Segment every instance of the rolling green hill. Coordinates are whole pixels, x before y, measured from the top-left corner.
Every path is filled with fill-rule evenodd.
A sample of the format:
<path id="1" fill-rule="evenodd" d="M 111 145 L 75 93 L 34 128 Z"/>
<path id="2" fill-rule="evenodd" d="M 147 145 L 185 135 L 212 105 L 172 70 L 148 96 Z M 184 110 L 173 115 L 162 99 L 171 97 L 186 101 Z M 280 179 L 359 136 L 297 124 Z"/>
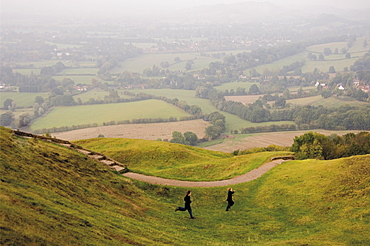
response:
<path id="1" fill-rule="evenodd" d="M 256 153 L 248 155 L 234 156 L 229 153 L 217 152 L 189 146 L 159 141 L 138 140 L 118 138 L 97 138 L 91 139 L 74 141 L 76 144 L 88 149 L 102 153 L 126 165 L 131 170 L 135 172 L 167 178 L 172 178 L 180 180 L 191 180 L 204 181 L 228 179 L 240 175 L 258 167 L 265 162 L 269 161 L 271 157 L 279 155 L 291 155 L 291 152 L 272 152 Z"/>
<path id="2" fill-rule="evenodd" d="M 256 180 L 235 186 L 235 204 L 229 212 L 225 212 L 226 187 L 216 188 L 192 188 L 192 206 L 196 220 L 190 220 L 186 213 L 174 212 L 175 206 L 184 205 L 182 201 L 186 188 L 156 186 L 131 180 L 109 170 L 102 165 L 68 148 L 34 139 L 27 139 L 14 136 L 9 129 L 0 127 L 1 150 L 0 155 L 0 245 L 7 245 L 263 245 L 370 245 L 370 155 L 327 161 L 310 160 L 285 162 Z M 199 159 L 228 158 L 226 154 L 199 151 L 189 148 L 187 153 L 180 159 L 184 162 L 188 157 L 200 155 Z M 143 148 L 156 148 L 154 141 L 144 141 L 137 144 Z M 180 146 L 168 144 L 164 148 L 169 152 L 179 150 Z"/>

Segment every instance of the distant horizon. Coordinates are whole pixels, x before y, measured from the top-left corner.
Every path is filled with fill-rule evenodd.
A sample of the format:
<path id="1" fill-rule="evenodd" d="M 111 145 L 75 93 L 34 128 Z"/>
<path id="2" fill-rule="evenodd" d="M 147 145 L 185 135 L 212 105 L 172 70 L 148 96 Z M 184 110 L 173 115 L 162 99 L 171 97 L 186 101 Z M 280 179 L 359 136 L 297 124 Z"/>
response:
<path id="1" fill-rule="evenodd" d="M 147 15 L 163 12 L 174 11 L 202 6 L 208 6 L 222 4 L 228 4 L 248 2 L 270 3 L 288 7 L 299 7 L 319 5 L 331 6 L 339 8 L 362 9 L 370 8 L 370 1 L 364 0 L 312 0 L 308 2 L 304 0 L 253 0 L 249 1 L 237 0 L 190 0 L 186 1 L 174 0 L 169 2 L 162 0 L 141 0 L 131 1 L 107 0 L 103 1 L 99 0 L 66 0 L 62 3 L 54 1 L 38 0 L 31 1 L 21 0 L 1 0 L 1 13 L 8 15 L 17 15 L 15 14 L 34 16 L 73 16 L 88 17 L 117 16 L 121 15 L 130 16 L 149 14 Z"/>

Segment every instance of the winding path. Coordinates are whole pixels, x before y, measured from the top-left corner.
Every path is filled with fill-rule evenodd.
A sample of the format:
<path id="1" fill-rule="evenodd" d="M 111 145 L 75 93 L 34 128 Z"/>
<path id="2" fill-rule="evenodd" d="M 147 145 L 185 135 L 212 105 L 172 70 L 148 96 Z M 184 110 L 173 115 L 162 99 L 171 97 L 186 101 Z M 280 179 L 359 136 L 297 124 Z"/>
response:
<path id="1" fill-rule="evenodd" d="M 168 179 L 157 177 L 140 174 L 131 172 L 124 173 L 123 176 L 133 179 L 153 184 L 162 185 L 176 186 L 185 187 L 213 187 L 226 186 L 233 185 L 250 181 L 258 178 L 271 169 L 276 166 L 286 161 L 287 160 L 279 159 L 264 164 L 257 168 L 249 172 L 239 176 L 230 179 L 218 181 L 185 181 Z"/>
<path id="2" fill-rule="evenodd" d="M 249 172 L 239 176 L 230 179 L 217 181 L 185 181 L 161 178 L 159 177 L 145 175 L 131 172 L 125 172 L 127 169 L 125 165 L 114 160 L 108 157 L 103 154 L 84 149 L 81 147 L 73 144 L 68 141 L 59 139 L 36 135 L 29 133 L 23 132 L 18 130 L 13 132 L 14 134 L 25 137 L 41 139 L 47 141 L 53 142 L 60 145 L 73 149 L 105 165 L 111 169 L 118 172 L 122 173 L 123 176 L 133 179 L 153 184 L 162 185 L 166 185 L 184 187 L 216 187 L 233 185 L 250 181 L 258 178 L 271 169 L 276 166 L 290 159 L 294 159 L 295 158 L 290 156 L 286 157 L 276 157 L 278 158 L 266 163 L 255 169 Z"/>

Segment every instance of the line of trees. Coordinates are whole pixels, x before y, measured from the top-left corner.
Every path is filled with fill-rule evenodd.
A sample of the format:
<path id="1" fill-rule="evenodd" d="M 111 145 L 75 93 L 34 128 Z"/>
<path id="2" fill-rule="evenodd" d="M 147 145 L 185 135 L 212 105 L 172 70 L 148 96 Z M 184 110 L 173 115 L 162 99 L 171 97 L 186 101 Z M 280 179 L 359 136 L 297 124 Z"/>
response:
<path id="1" fill-rule="evenodd" d="M 315 132 L 309 132 L 294 138 L 294 142 L 290 149 L 290 150 L 294 152 L 296 159 L 324 159 L 326 160 L 352 156 L 355 155 L 361 155 L 370 154 L 370 132 L 361 132 L 357 134 L 351 133 L 346 134 L 342 136 L 339 136 L 335 134 L 328 136 Z"/>
<path id="2" fill-rule="evenodd" d="M 266 105 L 266 102 L 262 100 L 258 100 L 251 104 L 245 105 L 239 102 L 225 100 L 224 96 L 210 85 L 206 85 L 197 88 L 196 93 L 196 97 L 207 98 L 218 109 L 238 116 L 243 119 L 256 123 L 272 121 L 294 121 L 300 129 L 313 129 L 318 128 L 332 130 L 370 130 L 370 107 L 362 106 L 364 107 L 352 107 L 348 105 L 338 108 L 329 108 L 321 106 L 312 106 L 308 105 L 302 106 L 296 106 L 288 108 L 270 110 Z"/>

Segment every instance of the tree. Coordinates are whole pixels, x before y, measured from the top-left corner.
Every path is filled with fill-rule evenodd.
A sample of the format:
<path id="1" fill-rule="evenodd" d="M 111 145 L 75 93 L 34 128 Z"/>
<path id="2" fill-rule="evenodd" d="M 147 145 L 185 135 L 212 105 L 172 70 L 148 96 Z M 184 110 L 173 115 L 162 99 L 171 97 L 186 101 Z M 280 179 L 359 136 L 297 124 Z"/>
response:
<path id="1" fill-rule="evenodd" d="M 211 139 L 209 140 L 215 139 L 219 136 L 220 136 L 221 133 L 219 128 L 215 126 L 211 125 L 206 128 L 206 138 Z"/>
<path id="2" fill-rule="evenodd" d="M 191 60 L 190 60 L 186 62 L 185 69 L 187 70 L 191 70 L 192 69 L 192 65 L 195 63 Z"/>
<path id="3" fill-rule="evenodd" d="M 279 98 L 275 101 L 275 107 L 280 108 L 284 108 L 286 105 L 286 99 L 285 99 L 281 97 Z"/>
<path id="4" fill-rule="evenodd" d="M 182 133 L 178 131 L 174 131 L 173 133 L 172 131 L 172 139 L 169 141 L 172 143 L 185 144 L 185 139 Z"/>
<path id="5" fill-rule="evenodd" d="M 192 146 L 196 145 L 196 144 L 198 140 L 198 138 L 196 134 L 192 132 L 189 131 L 184 133 L 185 143 Z"/>
<path id="6" fill-rule="evenodd" d="M 336 73 L 334 66 L 330 66 L 329 69 L 329 73 Z"/>
<path id="7" fill-rule="evenodd" d="M 23 113 L 25 114 L 21 114 L 19 117 L 19 127 L 27 126 L 31 121 L 31 118 L 29 114 L 27 113 Z"/>
<path id="8" fill-rule="evenodd" d="M 7 126 L 11 125 L 11 124 L 14 120 L 14 114 L 10 112 L 6 112 L 6 113 L 0 115 L 0 125 L 3 126 Z"/>
<path id="9" fill-rule="evenodd" d="M 322 134 L 314 132 L 308 132 L 298 137 L 294 137 L 294 142 L 290 149 L 294 152 L 297 159 L 306 159 L 310 158 L 321 159 L 327 159 L 331 156 L 331 152 L 333 148 L 334 144 L 330 140 L 329 138 Z"/>
<path id="10" fill-rule="evenodd" d="M 261 94 L 261 93 L 258 86 L 255 84 L 253 84 L 249 89 L 249 94 L 256 95 Z"/>
<path id="11" fill-rule="evenodd" d="M 351 54 L 347 52 L 345 56 L 346 59 L 350 59 L 351 58 Z"/>
<path id="12" fill-rule="evenodd" d="M 330 90 L 325 90 L 321 92 L 321 96 L 326 99 L 327 98 L 331 97 L 332 93 Z"/>
<path id="13" fill-rule="evenodd" d="M 302 88 L 301 86 L 297 92 L 297 97 L 300 98 L 304 97 L 304 90 Z"/>
<path id="14" fill-rule="evenodd" d="M 333 51 L 329 48 L 324 48 L 324 55 L 327 56 L 331 54 L 332 52 Z"/>
<path id="15" fill-rule="evenodd" d="M 281 96 L 285 99 L 290 99 L 290 93 L 289 89 L 285 89 L 283 92 L 283 96 Z"/>
<path id="16" fill-rule="evenodd" d="M 9 108 L 12 104 L 13 100 L 11 99 L 6 99 L 3 104 L 4 105 L 4 109 L 6 110 L 10 109 Z"/>
<path id="17" fill-rule="evenodd" d="M 44 103 L 44 101 L 43 97 L 39 96 L 36 96 L 35 99 L 35 103 L 38 103 L 40 105 Z"/>

